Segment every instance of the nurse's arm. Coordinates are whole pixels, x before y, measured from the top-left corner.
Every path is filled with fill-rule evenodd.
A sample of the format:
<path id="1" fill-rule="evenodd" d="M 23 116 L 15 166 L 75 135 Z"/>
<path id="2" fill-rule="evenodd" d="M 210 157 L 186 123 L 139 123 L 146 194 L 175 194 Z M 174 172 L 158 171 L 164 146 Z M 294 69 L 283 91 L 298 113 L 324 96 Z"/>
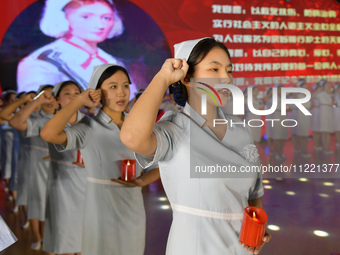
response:
<path id="1" fill-rule="evenodd" d="M 259 198 L 257 198 L 253 200 L 248 200 L 248 202 L 249 206 L 254 206 L 256 207 L 263 208 L 262 200 L 260 196 Z"/>
<path id="2" fill-rule="evenodd" d="M 12 115 L 16 110 L 19 107 L 24 104 L 29 102 L 34 98 L 34 94 L 29 94 L 17 100 L 3 108 L 0 112 L 0 118 L 8 121 L 12 119 L 13 115 Z"/>
<path id="3" fill-rule="evenodd" d="M 38 98 L 37 99 L 30 102 L 16 113 L 13 117 L 9 122 L 10 125 L 14 128 L 21 131 L 26 132 L 27 130 L 27 126 L 26 121 L 33 112 L 37 109 L 42 106 L 42 104 L 51 102 L 54 98 L 51 96 L 46 96 L 46 92 L 45 94 L 43 94 Z"/>
<path id="4" fill-rule="evenodd" d="M 94 107 L 98 106 L 100 102 L 101 94 L 100 90 L 87 89 L 89 90 L 84 91 L 81 95 L 77 97 L 73 100 L 50 119 L 42 129 L 40 135 L 44 140 L 50 143 L 62 145 L 67 145 L 67 136 L 64 130 L 65 127 L 70 120 L 73 115 L 83 106 Z"/>
<path id="5" fill-rule="evenodd" d="M 111 179 L 111 181 L 119 183 L 126 186 L 134 186 L 143 187 L 149 185 L 149 184 L 154 182 L 160 178 L 159 169 L 160 168 L 154 168 L 156 169 L 152 169 L 144 174 L 137 178 L 131 178 L 131 181 L 126 181 L 119 179 Z"/>
<path id="6" fill-rule="evenodd" d="M 139 98 L 128 115 L 123 124 L 120 135 L 121 141 L 130 149 L 138 154 L 145 156 L 153 156 L 157 147 L 157 141 L 153 132 L 159 108 L 163 100 L 164 95 L 169 85 L 183 79 L 186 75 L 189 66 L 186 62 L 179 59 L 167 59 L 160 70 L 155 76 L 147 88 Z"/>

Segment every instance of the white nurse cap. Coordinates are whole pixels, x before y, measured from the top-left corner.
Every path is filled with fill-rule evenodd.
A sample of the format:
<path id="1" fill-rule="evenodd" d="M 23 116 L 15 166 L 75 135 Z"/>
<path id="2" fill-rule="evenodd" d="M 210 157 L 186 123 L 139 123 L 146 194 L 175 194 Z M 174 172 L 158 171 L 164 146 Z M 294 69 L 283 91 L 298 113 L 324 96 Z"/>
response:
<path id="1" fill-rule="evenodd" d="M 300 87 L 304 84 L 306 83 L 304 79 L 301 79 L 297 82 L 296 87 Z"/>
<path id="2" fill-rule="evenodd" d="M 184 41 L 180 43 L 174 45 L 174 57 L 178 59 L 184 59 L 184 57 L 187 61 L 189 57 L 192 50 L 196 45 L 199 42 L 204 39 L 208 38 L 210 37 L 204 37 L 206 38 L 202 38 L 193 40 Z"/>
<path id="3" fill-rule="evenodd" d="M 82 91 L 81 87 L 75 82 L 71 80 L 68 80 L 60 82 L 56 84 L 55 84 L 53 89 L 52 92 L 52 96 L 55 97 L 56 97 L 61 88 L 64 83 L 74 84 L 79 87 L 80 91 Z"/>
<path id="4" fill-rule="evenodd" d="M 55 98 L 58 93 L 62 85 L 65 81 L 61 81 L 63 82 L 60 82 L 56 84 L 55 85 L 52 91 L 52 94 Z"/>
<path id="5" fill-rule="evenodd" d="M 40 86 L 39 86 L 38 90 L 35 92 L 38 94 L 47 87 L 54 87 L 54 86 L 49 84 L 45 84 Z"/>
<path id="6" fill-rule="evenodd" d="M 40 21 L 40 28 L 43 33 L 48 36 L 59 38 L 63 37 L 69 30 L 69 23 L 65 16 L 63 9 L 66 5 L 73 0 L 46 0 L 46 1 L 42 17 Z M 111 38 L 115 36 L 121 35 L 123 33 L 124 27 L 121 19 L 118 13 L 112 0 L 106 0 L 113 8 L 114 24 L 110 32 L 106 38 Z"/>
<path id="7" fill-rule="evenodd" d="M 4 91 L 1 95 L 1 98 L 4 99 L 7 94 L 17 94 L 17 91 L 13 90 L 8 90 Z"/>
<path id="8" fill-rule="evenodd" d="M 328 84 L 327 80 L 323 79 L 319 82 L 320 87 L 321 86 L 324 86 L 327 82 Z"/>
<path id="9" fill-rule="evenodd" d="M 116 66 L 118 65 L 110 64 L 103 64 L 95 67 L 88 85 L 88 88 L 96 89 L 98 82 L 103 72 L 108 68 L 112 66 Z"/>

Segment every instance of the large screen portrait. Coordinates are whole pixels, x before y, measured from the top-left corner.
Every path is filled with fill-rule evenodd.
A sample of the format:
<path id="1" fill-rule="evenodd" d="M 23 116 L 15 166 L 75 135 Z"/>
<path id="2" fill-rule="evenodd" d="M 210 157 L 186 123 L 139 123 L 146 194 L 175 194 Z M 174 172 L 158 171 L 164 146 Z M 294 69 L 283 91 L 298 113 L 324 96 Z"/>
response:
<path id="1" fill-rule="evenodd" d="M 0 63 L 1 68 L 0 79 L 3 90 L 10 88 L 19 90 L 17 92 L 36 90 L 42 84 L 55 84 L 64 80 L 74 80 L 85 89 L 95 66 L 106 63 L 118 64 L 126 67 L 130 74 L 132 79 L 131 95 L 138 89 L 146 87 L 165 59 L 171 56 L 169 45 L 161 30 L 151 17 L 135 4 L 125 1 L 91 1 L 49 0 L 47 1 L 38 1 L 30 5 L 19 14 L 11 24 L 6 33 L 1 44 L 0 53 L 2 57 Z"/>

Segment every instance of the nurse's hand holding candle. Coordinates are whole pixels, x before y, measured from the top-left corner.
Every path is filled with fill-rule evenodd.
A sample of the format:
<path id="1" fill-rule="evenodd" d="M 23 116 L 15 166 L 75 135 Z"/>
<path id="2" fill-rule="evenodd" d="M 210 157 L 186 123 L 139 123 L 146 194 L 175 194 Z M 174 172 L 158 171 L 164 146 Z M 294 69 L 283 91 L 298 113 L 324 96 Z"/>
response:
<path id="1" fill-rule="evenodd" d="M 267 216 L 266 212 L 262 208 L 262 203 L 257 199 L 253 200 L 250 200 L 249 204 L 252 205 L 245 208 L 243 218 L 242 225 L 240 233 L 239 244 L 244 244 L 244 250 L 249 250 L 249 254 L 258 254 L 264 245 L 270 241 L 271 237 L 270 233 L 266 231 Z"/>
<path id="2" fill-rule="evenodd" d="M 152 170 L 150 166 L 150 168 L 151 170 L 144 173 L 144 170 L 142 173 L 139 177 L 131 177 L 129 181 L 124 180 L 124 178 L 115 179 L 111 179 L 111 181 L 122 184 L 123 185 L 133 187 L 137 186 L 138 187 L 142 187 L 146 186 L 160 178 L 159 169 L 160 168 L 153 168 Z"/>

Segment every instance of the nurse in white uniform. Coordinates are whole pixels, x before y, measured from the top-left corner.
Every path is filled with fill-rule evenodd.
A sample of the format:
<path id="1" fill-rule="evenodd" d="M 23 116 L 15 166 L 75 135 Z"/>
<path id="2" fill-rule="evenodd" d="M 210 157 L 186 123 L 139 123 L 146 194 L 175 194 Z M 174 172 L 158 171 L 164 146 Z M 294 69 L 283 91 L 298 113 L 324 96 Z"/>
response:
<path id="1" fill-rule="evenodd" d="M 320 110 L 318 118 L 319 126 L 319 130 L 321 134 L 321 141 L 323 149 L 323 153 L 327 155 L 330 155 L 334 153 L 334 152 L 330 150 L 330 142 L 331 134 L 334 130 L 333 108 L 333 102 L 331 94 L 332 90 L 332 88 L 329 82 L 324 80 L 320 82 L 322 89 L 316 96 L 316 98 L 319 102 L 320 106 Z"/>
<path id="2" fill-rule="evenodd" d="M 261 135 L 262 127 L 258 125 L 261 120 L 261 116 L 257 115 L 253 113 L 249 110 L 248 104 L 245 104 L 245 114 L 244 118 L 247 124 L 249 120 L 259 120 L 256 122 L 249 122 L 254 126 L 250 126 L 251 132 L 252 132 L 253 140 L 255 145 L 258 146 L 261 140 Z M 263 106 L 263 104 L 261 100 L 257 98 L 259 91 L 258 87 L 254 86 L 252 89 L 252 99 L 253 107 L 258 110 L 262 110 Z"/>
<path id="3" fill-rule="evenodd" d="M 285 145 L 286 140 L 288 140 L 288 127 L 283 125 L 282 126 L 282 121 L 287 118 L 286 117 L 286 116 L 281 114 L 281 88 L 284 87 L 280 84 L 276 84 L 278 96 L 277 105 L 277 107 L 273 114 L 273 119 L 277 119 L 280 121 L 273 121 L 272 135 L 275 154 L 275 159 L 279 161 L 285 160 L 286 158 L 284 154 L 283 153 L 284 143 Z"/>
<path id="4" fill-rule="evenodd" d="M 313 118 L 309 115 L 305 115 L 301 110 L 296 110 L 296 121 L 297 119 L 296 134 L 301 150 L 301 156 L 304 158 L 310 158 L 311 156 L 312 155 L 308 153 L 308 139 L 310 134 L 311 118 Z M 304 80 L 300 81 L 297 85 L 301 88 L 308 90 L 308 86 Z M 312 106 L 312 101 L 307 102 L 302 105 L 309 111 L 310 111 Z M 299 98 L 303 98 L 306 96 L 299 92 L 298 97 Z"/>
<path id="5" fill-rule="evenodd" d="M 39 136 L 39 130 L 31 128 L 42 119 L 51 117 L 56 112 L 57 104 L 51 93 L 52 93 L 53 85 L 41 85 L 38 90 L 38 95 L 41 91 L 45 92 L 38 98 L 30 102 L 16 113 L 10 121 L 11 126 L 12 126 L 18 130 L 25 132 L 27 137 L 31 137 L 31 142 L 30 146 L 31 154 L 30 169 L 28 181 L 28 192 L 27 205 L 28 209 L 27 213 L 27 217 L 32 227 L 33 237 L 33 242 L 31 246 L 32 250 L 40 250 L 43 237 L 46 205 L 47 180 L 49 175 L 50 167 L 50 161 L 44 159 L 49 155 L 47 143 Z"/>
<path id="6" fill-rule="evenodd" d="M 28 181 L 30 169 L 30 164 L 31 152 L 30 148 L 31 138 L 27 138 L 25 132 L 17 131 L 20 143 L 19 146 L 19 150 L 17 170 L 17 192 L 15 201 L 16 205 L 13 209 L 14 214 L 18 212 L 18 206 L 21 206 L 24 218 L 23 228 L 27 228 L 29 226 L 29 222 L 27 220 L 27 211 L 28 189 Z M 12 119 L 14 112 L 18 110 L 19 106 L 21 109 L 25 104 L 29 102 L 36 96 L 36 92 L 30 92 L 27 94 L 25 93 L 14 102 L 1 109 L 0 114 L 0 118 L 9 121 Z"/>
<path id="7" fill-rule="evenodd" d="M 311 129 L 313 133 L 314 146 L 314 150 L 318 151 L 322 150 L 321 140 L 320 125 L 319 121 L 320 109 L 320 103 L 318 97 L 317 99 L 318 92 L 319 94 L 322 90 L 322 86 L 318 83 L 314 84 L 313 88 L 312 99 L 312 110 L 311 125 Z"/>
<path id="8" fill-rule="evenodd" d="M 334 99 L 336 104 L 334 107 L 334 129 L 336 137 L 336 148 L 340 148 L 340 83 L 336 83 L 335 85 L 334 83 Z"/>
<path id="9" fill-rule="evenodd" d="M 273 131 L 272 122 L 267 120 L 273 119 L 274 112 L 270 114 L 265 116 L 266 120 L 265 126 L 267 138 L 267 144 L 269 148 L 270 155 L 275 155 L 274 149 L 273 146 Z M 264 103 L 266 111 L 272 107 L 273 100 L 272 99 L 273 96 L 272 93 L 272 87 L 266 87 L 266 95 L 264 99 Z"/>
<path id="10" fill-rule="evenodd" d="M 195 82 L 191 83 L 189 78 L 212 78 L 219 79 L 224 83 L 231 83 L 232 75 L 232 67 L 228 51 L 224 45 L 211 38 L 206 38 L 197 40 L 187 41 L 175 45 L 175 59 L 167 59 L 161 69 L 131 110 L 122 128 L 121 139 L 125 145 L 136 152 L 137 159 L 144 168 L 155 162 L 159 162 L 160 172 L 163 185 L 173 209 L 173 220 L 168 239 L 166 255 L 243 254 L 249 254 L 249 249 L 257 254 L 262 247 L 243 247 L 238 243 L 243 211 L 246 206 L 251 205 L 262 207 L 261 197 L 263 193 L 261 174 L 253 173 L 243 178 L 238 178 L 229 173 L 220 178 L 205 178 L 205 174 L 201 173 L 195 178 L 190 178 L 195 172 L 189 166 L 197 166 L 226 165 L 231 164 L 238 168 L 242 166 L 250 166 L 258 163 L 258 154 L 249 128 L 238 125 L 223 125 L 213 126 L 213 119 L 218 118 L 227 118 L 209 96 L 207 102 L 207 115 L 200 115 L 202 90 L 196 89 L 199 85 Z M 167 112 L 161 120 L 155 124 L 156 115 L 164 94 L 169 85 L 178 81 L 191 88 L 189 100 L 185 105 L 184 110 L 179 113 L 171 111 Z M 224 89 L 217 89 L 223 105 L 227 104 L 228 91 Z M 262 241 L 268 242 L 271 234 L 267 233 Z M 175 93 L 175 100 L 179 98 Z M 188 64 L 184 59 L 188 59 Z"/>
<path id="11" fill-rule="evenodd" d="M 119 136 L 121 126 L 125 118 L 124 111 L 129 101 L 130 89 L 130 81 L 127 71 L 121 66 L 107 64 L 96 67 L 89 84 L 89 88 L 67 106 L 60 111 L 46 124 L 41 133 L 42 137 L 51 143 L 60 144 L 55 147 L 64 154 L 71 150 L 80 149 L 83 156 L 85 165 L 88 172 L 87 185 L 84 213 L 84 220 L 82 242 L 82 255 L 91 255 L 95 254 L 108 255 L 144 255 L 146 220 L 141 187 L 135 187 L 124 186 L 120 183 L 111 181 L 111 179 L 118 179 L 121 175 L 121 160 L 134 160 L 133 152 L 123 145 Z M 101 99 L 103 107 L 94 118 L 86 116 L 78 123 L 71 127 L 65 125 L 71 116 L 83 106 L 93 107 L 98 105 Z M 136 181 L 139 186 L 145 185 L 159 178 L 158 169 L 153 169 Z M 142 168 L 137 163 L 136 172 L 139 177 Z"/>

